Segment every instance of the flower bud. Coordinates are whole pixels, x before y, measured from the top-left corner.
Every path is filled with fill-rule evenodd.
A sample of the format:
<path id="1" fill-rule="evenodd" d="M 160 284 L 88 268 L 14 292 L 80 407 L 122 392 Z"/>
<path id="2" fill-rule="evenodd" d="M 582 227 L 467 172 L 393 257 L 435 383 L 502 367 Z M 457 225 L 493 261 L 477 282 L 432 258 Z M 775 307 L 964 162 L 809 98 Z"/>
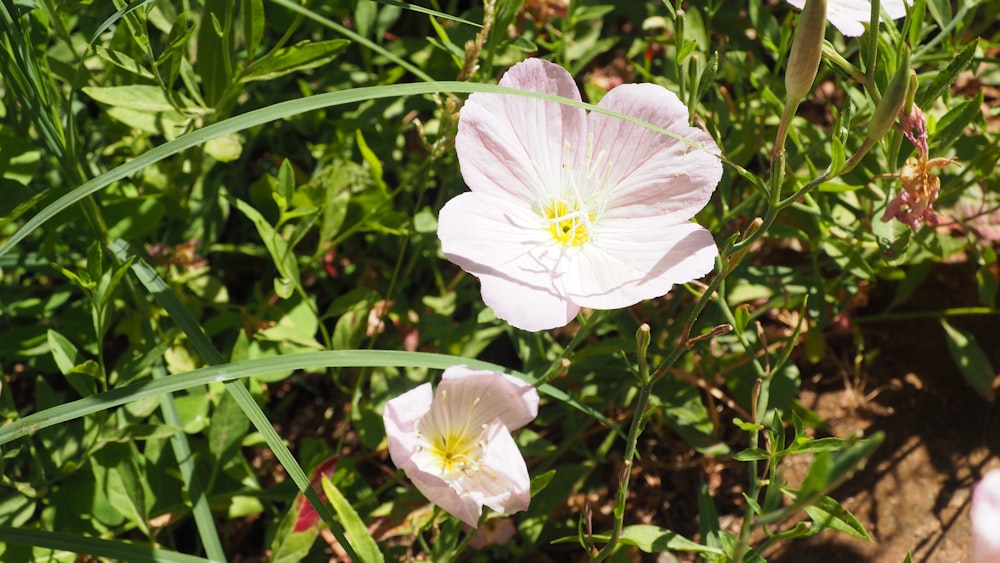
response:
<path id="1" fill-rule="evenodd" d="M 786 104 L 796 103 L 807 95 L 810 91 L 817 72 L 822 53 L 822 48 L 826 23 L 827 0 L 807 0 L 803 8 L 795 32 L 788 60 L 785 78 L 786 96 Z"/>
<path id="2" fill-rule="evenodd" d="M 890 80 L 882 97 L 876 108 L 867 132 L 866 143 L 877 141 L 885 135 L 895 122 L 906 100 L 910 82 L 911 69 L 910 64 L 910 52 L 909 47 L 904 47 L 902 59 L 894 74 Z"/>

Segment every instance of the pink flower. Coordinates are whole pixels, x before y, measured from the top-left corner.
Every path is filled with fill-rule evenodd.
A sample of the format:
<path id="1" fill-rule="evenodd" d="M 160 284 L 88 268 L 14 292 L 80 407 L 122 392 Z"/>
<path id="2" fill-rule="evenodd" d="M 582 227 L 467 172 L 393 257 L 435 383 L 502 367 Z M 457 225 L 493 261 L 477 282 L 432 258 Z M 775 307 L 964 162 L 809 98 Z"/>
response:
<path id="1" fill-rule="evenodd" d="M 386 403 L 383 417 L 392 460 L 428 499 L 472 527 L 477 526 L 484 505 L 502 513 L 511 514 L 528 508 L 530 497 L 530 482 L 525 462 L 510 432 L 536 418 L 539 399 L 534 387 L 514 377 L 499 372 L 476 370 L 462 365 L 446 369 L 434 396 L 430 384 L 424 384 Z"/>
<path id="2" fill-rule="evenodd" d="M 828 0 L 827 11 L 827 19 L 832 24 L 845 36 L 853 37 L 862 35 L 865 30 L 864 24 L 871 22 L 871 0 Z M 911 3 L 910 0 L 882 0 L 879 7 L 894 20 L 905 17 L 906 11 L 906 5 Z M 800 9 L 804 7 L 806 0 L 787 0 L 790 4 Z"/>
<path id="3" fill-rule="evenodd" d="M 992 470 L 976 485 L 973 491 L 970 513 L 972 540 L 970 559 L 971 563 L 994 563 L 1000 560 L 1000 470 Z"/>
<path id="4" fill-rule="evenodd" d="M 563 326 L 582 308 L 619 309 L 667 293 L 674 284 L 688 282 L 710 271 L 718 252 L 710 232 L 688 220 L 706 205 L 722 173 L 717 147 L 708 134 L 688 124 L 688 109 L 669 91 L 654 84 L 628 84 L 612 89 L 597 105 L 668 129 L 673 135 L 662 134 L 624 120 L 552 102 L 521 96 L 476 93 L 470 96 L 461 113 L 456 143 L 462 174 L 471 191 L 453 198 L 440 212 L 438 234 L 446 257 L 480 279 L 483 300 L 500 318 L 519 328 L 532 331 Z M 580 100 L 579 90 L 567 70 L 541 59 L 529 59 L 510 68 L 499 85 Z"/>

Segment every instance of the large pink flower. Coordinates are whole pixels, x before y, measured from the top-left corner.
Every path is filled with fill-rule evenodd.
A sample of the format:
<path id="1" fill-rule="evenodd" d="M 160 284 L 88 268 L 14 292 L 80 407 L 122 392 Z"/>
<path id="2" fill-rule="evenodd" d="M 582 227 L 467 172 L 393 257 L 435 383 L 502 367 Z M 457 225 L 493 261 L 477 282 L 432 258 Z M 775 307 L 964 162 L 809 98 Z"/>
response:
<path id="1" fill-rule="evenodd" d="M 654 84 L 629 84 L 612 89 L 597 106 L 648 122 L 673 133 L 672 137 L 612 116 L 524 96 L 476 93 L 470 96 L 462 111 L 456 143 L 462 174 L 471 191 L 453 198 L 440 212 L 438 233 L 445 256 L 480 279 L 483 299 L 500 318 L 524 330 L 539 330 L 566 325 L 581 308 L 618 309 L 667 293 L 674 284 L 688 282 L 710 271 L 718 252 L 710 232 L 689 220 L 706 205 L 723 172 L 717 147 L 708 134 L 688 124 L 688 109 L 669 91 Z M 510 68 L 499 85 L 580 100 L 579 90 L 567 70 L 541 59 L 529 59 Z"/>
<path id="2" fill-rule="evenodd" d="M 427 499 L 471 526 L 476 527 L 484 505 L 502 513 L 511 514 L 528 508 L 530 497 L 530 481 L 525 462 L 510 433 L 537 417 L 539 397 L 534 387 L 512 376 L 491 371 L 475 370 L 462 365 L 446 369 L 435 394 L 428 382 L 386 403 L 383 417 L 393 463 L 402 470 Z"/>
<path id="3" fill-rule="evenodd" d="M 863 35 L 865 28 L 864 24 L 871 22 L 871 0 L 828 0 L 827 7 L 827 19 L 832 24 L 845 36 L 853 37 Z M 879 7 L 893 19 L 905 17 L 907 4 L 911 3 L 910 0 L 881 0 Z M 806 0 L 787 0 L 790 4 L 800 9 L 804 7 Z"/>
<path id="4" fill-rule="evenodd" d="M 972 542 L 970 552 L 970 562 L 975 563 L 995 563 L 1000 560 L 1000 470 L 992 470 L 974 487 L 970 511 Z"/>

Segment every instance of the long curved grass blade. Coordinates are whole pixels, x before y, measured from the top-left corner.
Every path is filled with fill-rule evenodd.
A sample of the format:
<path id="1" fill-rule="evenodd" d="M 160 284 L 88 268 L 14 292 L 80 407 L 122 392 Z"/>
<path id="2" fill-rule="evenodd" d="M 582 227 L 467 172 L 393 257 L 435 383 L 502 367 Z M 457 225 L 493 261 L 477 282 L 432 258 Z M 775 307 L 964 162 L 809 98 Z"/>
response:
<path id="1" fill-rule="evenodd" d="M 177 432 L 169 438 L 185 487 L 193 505 L 192 512 L 202 545 L 207 556 L 212 560 L 226 561 L 225 554 L 205 491 L 196 472 L 193 453 L 185 432 Z M 161 402 L 161 409 L 165 423 L 180 428 L 183 424 L 171 394 L 165 394 Z M 153 377 L 157 379 L 167 377 L 167 370 L 161 357 L 152 368 Z M 144 327 L 145 337 L 149 340 L 153 338 L 152 329 L 148 322 Z"/>
<path id="2" fill-rule="evenodd" d="M 556 96 L 487 84 L 447 81 L 365 87 L 344 91 L 319 94 L 310 97 L 287 101 L 239 115 L 188 133 L 155 148 L 83 184 L 57 199 L 25 223 L 0 249 L 1 257 L 22 240 L 61 211 L 117 181 L 127 177 L 150 165 L 182 151 L 222 136 L 310 111 L 372 99 L 441 93 L 486 93 L 515 95 L 545 100 L 600 113 L 625 120 L 684 142 L 695 148 L 708 151 L 705 147 L 642 120 L 582 102 Z M 723 156 L 709 151 L 712 155 L 737 168 L 742 169 Z"/>
<path id="3" fill-rule="evenodd" d="M 242 381 L 227 382 L 225 387 L 257 430 L 293 480 L 331 530 L 352 560 L 357 560 L 357 553 L 346 537 L 343 528 L 333 519 L 333 515 L 328 509 L 310 483 L 309 479 L 271 423 Z M 109 246 L 121 261 L 133 259 L 132 270 L 158 303 L 166 310 L 168 314 L 185 332 L 192 344 L 208 363 L 215 365 L 225 364 L 224 359 L 196 321 L 165 282 L 143 261 L 134 256 L 126 243 L 118 239 Z"/>
<path id="4" fill-rule="evenodd" d="M 410 72 L 425 82 L 433 82 L 433 78 L 414 65 L 408 62 L 369 39 L 342 25 L 320 15 L 304 6 L 289 0 L 272 0 L 273 4 L 278 5 L 301 15 L 335 31 L 345 37 L 375 52 Z"/>
<path id="5" fill-rule="evenodd" d="M 98 27 L 92 35 L 89 41 L 89 45 L 93 45 L 104 31 L 108 29 L 123 17 L 129 13 L 147 4 L 154 2 L 156 0 L 139 0 L 131 4 L 125 6 L 110 16 L 103 22 Z"/>
<path id="6" fill-rule="evenodd" d="M 277 372 L 301 370 L 320 371 L 332 368 L 359 367 L 382 367 L 386 366 L 443 369 L 457 365 L 467 365 L 471 367 L 506 372 L 529 381 L 526 375 L 508 370 L 502 366 L 478 360 L 442 354 L 385 350 L 336 350 L 330 351 L 310 352 L 255 359 L 207 367 L 157 380 L 138 383 L 49 408 L 24 417 L 0 428 L 0 446 L 43 429 L 96 412 L 164 393 L 170 393 L 214 382 L 225 382 Z M 540 391 L 559 400 L 563 400 L 600 420 L 612 428 L 616 427 L 599 414 L 574 400 L 557 389 L 544 385 L 539 387 Z"/>
<path id="7" fill-rule="evenodd" d="M 141 562 L 188 563 L 204 563 L 212 560 L 170 551 L 118 541 L 107 540 L 57 532 L 53 532 L 35 529 L 0 526 L 0 543 L 33 546 L 90 555 L 118 561 Z"/>
<path id="8" fill-rule="evenodd" d="M 371 0 L 377 3 L 382 4 L 396 6 L 408 10 L 429 15 L 443 19 L 449 20 L 479 28 L 482 28 L 482 25 L 465 19 L 428 8 L 398 0 Z"/>

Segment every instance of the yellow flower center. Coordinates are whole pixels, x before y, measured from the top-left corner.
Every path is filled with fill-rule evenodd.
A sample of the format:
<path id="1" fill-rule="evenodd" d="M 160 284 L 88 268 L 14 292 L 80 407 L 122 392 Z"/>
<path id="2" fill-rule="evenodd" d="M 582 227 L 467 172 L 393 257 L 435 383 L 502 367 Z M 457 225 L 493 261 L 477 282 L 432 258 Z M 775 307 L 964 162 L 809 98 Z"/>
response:
<path id="1" fill-rule="evenodd" d="M 481 445 L 476 436 L 472 436 L 471 433 L 448 433 L 429 437 L 428 444 L 428 452 L 432 456 L 444 476 L 459 472 L 463 473 L 478 469 Z"/>
<path id="2" fill-rule="evenodd" d="M 564 201 L 553 200 L 549 205 L 544 208 L 544 214 L 549 224 L 549 231 L 555 240 L 562 246 L 579 246 L 589 241 L 588 225 L 593 218 L 581 211 L 578 204 L 574 203 L 572 208 Z"/>

